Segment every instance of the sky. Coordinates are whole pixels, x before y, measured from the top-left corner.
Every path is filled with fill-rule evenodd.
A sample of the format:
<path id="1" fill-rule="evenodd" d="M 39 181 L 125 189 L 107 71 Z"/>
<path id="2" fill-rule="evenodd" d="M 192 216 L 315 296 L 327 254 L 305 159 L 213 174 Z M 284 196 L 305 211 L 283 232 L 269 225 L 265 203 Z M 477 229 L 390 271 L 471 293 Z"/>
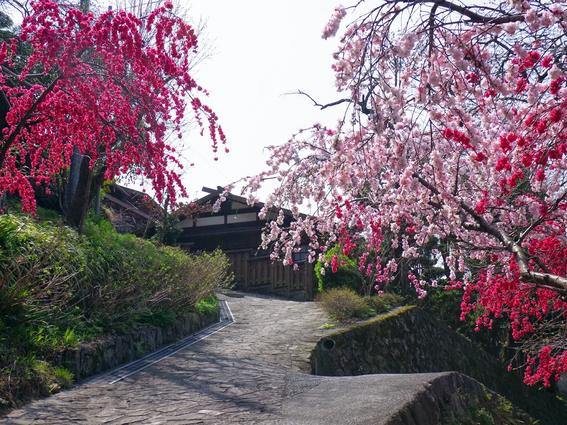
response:
<path id="1" fill-rule="evenodd" d="M 182 140 L 188 148 L 186 154 L 195 165 L 181 176 L 191 200 L 205 194 L 199 190 L 204 186 L 212 187 L 223 186 L 266 169 L 267 152 L 265 146 L 282 144 L 301 128 L 309 127 L 317 122 L 333 127 L 344 111 L 341 107 L 320 110 L 305 96 L 290 94 L 301 90 L 308 93 L 321 104 L 340 99 L 334 87 L 333 62 L 332 55 L 337 49 L 339 39 L 322 40 L 321 36 L 323 29 L 339 3 L 332 0 L 291 0 L 279 1 L 257 0 L 191 0 L 190 15 L 195 19 L 207 19 L 207 34 L 217 54 L 198 66 L 195 78 L 211 95 L 204 101 L 215 111 L 226 134 L 229 153 L 220 152 L 218 161 L 214 161 L 208 136 L 201 137 L 197 132 L 189 132 Z"/>

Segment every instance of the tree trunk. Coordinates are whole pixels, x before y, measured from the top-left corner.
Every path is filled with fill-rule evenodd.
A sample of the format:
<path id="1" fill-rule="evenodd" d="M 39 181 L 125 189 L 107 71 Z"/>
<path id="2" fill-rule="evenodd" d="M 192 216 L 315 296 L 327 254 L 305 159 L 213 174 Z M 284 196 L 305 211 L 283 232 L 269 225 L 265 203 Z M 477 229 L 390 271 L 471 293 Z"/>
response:
<path id="1" fill-rule="evenodd" d="M 79 234 L 82 234 L 84 223 L 88 209 L 97 196 L 97 192 L 100 197 L 100 189 L 103 183 L 106 170 L 106 166 L 99 168 L 89 169 L 90 159 L 90 155 L 84 155 L 78 169 L 78 173 L 76 189 L 73 197 L 68 196 L 68 206 L 66 212 L 66 219 L 68 224 L 78 229 Z"/>
<path id="2" fill-rule="evenodd" d="M 86 213 L 91 200 L 91 191 L 93 172 L 89 167 L 89 163 L 90 161 L 88 156 L 83 156 L 79 166 L 78 176 L 76 177 L 76 186 L 73 194 L 69 189 L 69 202 L 66 217 L 68 224 L 78 229 L 79 234 L 82 234 Z M 69 178 L 72 180 L 73 176 Z"/>
<path id="3" fill-rule="evenodd" d="M 81 154 L 78 147 L 74 145 L 73 150 L 73 154 L 71 158 L 71 164 L 69 168 L 69 177 L 67 186 L 65 208 L 69 211 L 72 205 L 75 198 L 75 194 L 80 180 L 81 170 L 81 166 L 83 162 L 84 155 Z"/>

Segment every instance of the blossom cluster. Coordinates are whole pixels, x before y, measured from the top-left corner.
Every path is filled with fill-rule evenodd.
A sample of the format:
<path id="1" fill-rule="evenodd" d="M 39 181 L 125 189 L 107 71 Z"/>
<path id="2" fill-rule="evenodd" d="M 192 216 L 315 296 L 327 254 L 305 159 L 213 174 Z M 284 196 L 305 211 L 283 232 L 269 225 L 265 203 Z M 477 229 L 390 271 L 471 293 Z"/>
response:
<path id="1" fill-rule="evenodd" d="M 134 168 L 139 175 L 151 182 L 159 200 L 167 196 L 175 203 L 176 191 L 185 192 L 174 166 L 182 167 L 174 150 L 165 140 L 170 129 L 180 134 L 187 99 L 191 99 L 194 113 L 200 125 L 206 119 L 215 152 L 226 140 L 216 115 L 196 97 L 202 90 L 190 74 L 190 59 L 198 47 L 194 29 L 169 13 L 171 2 L 157 8 L 144 21 L 125 11 L 109 11 L 99 16 L 73 9 L 61 10 L 58 4 L 49 0 L 33 2 L 34 13 L 24 19 L 19 40 L 28 43 L 33 51 L 19 77 L 20 84 L 15 84 L 0 73 L 0 83 L 11 105 L 6 119 L 8 124 L 0 138 L 0 193 L 17 191 L 22 196 L 24 209 L 33 212 L 35 208 L 33 185 L 47 184 L 69 165 L 74 148 L 89 156 L 91 167 L 101 161 L 106 168 L 106 178 L 111 179 Z M 9 70 L 13 65 L 10 59 L 17 54 L 17 39 L 9 44 L 3 42 L 0 52 L 0 63 Z M 42 72 L 49 83 L 44 86 L 27 84 L 28 73 Z M 153 43 L 143 43 L 141 32 L 142 28 L 155 34 Z"/>
<path id="2" fill-rule="evenodd" d="M 341 20 L 346 16 L 346 12 L 344 6 L 338 6 L 335 10 L 335 12 L 326 26 L 321 37 L 325 39 L 335 36 L 339 28 Z"/>

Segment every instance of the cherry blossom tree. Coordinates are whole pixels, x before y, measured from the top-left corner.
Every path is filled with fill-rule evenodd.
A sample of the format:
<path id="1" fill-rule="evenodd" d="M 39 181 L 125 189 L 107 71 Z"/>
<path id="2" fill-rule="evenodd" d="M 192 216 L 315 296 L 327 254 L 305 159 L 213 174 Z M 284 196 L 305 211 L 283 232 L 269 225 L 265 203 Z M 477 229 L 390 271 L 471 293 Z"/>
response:
<path id="1" fill-rule="evenodd" d="M 322 35 L 326 38 L 336 34 L 344 17 L 360 15 L 347 26 L 334 60 L 337 88 L 345 97 L 319 107 L 347 105 L 346 117 L 334 129 L 318 125 L 298 133 L 282 146 L 273 147 L 268 171 L 249 180 L 250 198 L 265 179 L 277 178 L 281 183 L 265 207 L 286 206 L 296 212 L 294 224 L 284 228 L 282 220 L 271 223 L 264 235 L 264 247 L 273 246 L 273 256 L 291 264 L 293 251 L 307 238 L 310 242 L 310 260 L 333 244 L 341 244 L 344 254 L 352 253 L 356 240 L 363 237 L 369 250 L 379 253 L 373 258 L 364 253 L 359 259 L 360 268 L 375 277 L 378 289 L 383 288 L 397 271 L 397 263 L 384 252 L 398 250 L 403 258 L 416 258 L 431 236 L 443 240 L 448 249 L 436 254 L 444 260 L 450 288 L 463 287 L 463 315 L 475 309 L 481 313 L 477 327 L 491 327 L 494 318 L 508 318 L 514 338 L 524 342 L 520 358 L 525 368 L 525 382 L 549 384 L 567 369 L 567 345 L 565 321 L 567 313 L 567 90 L 565 86 L 567 10 L 556 1 L 508 1 L 504 3 L 471 5 L 443 0 L 382 0 L 363 14 L 358 10 L 368 2 L 360 2 L 349 10 L 339 6 Z M 427 282 L 417 270 L 405 271 L 421 297 L 436 282 Z M 316 213 L 304 219 L 297 213 L 302 204 Z M 336 270 L 336 260 L 327 266 Z"/>
<path id="2" fill-rule="evenodd" d="M 22 198 L 24 210 L 33 212 L 35 208 L 33 185 L 48 185 L 61 170 L 69 166 L 74 147 L 89 157 L 91 168 L 102 159 L 106 180 L 133 168 L 137 174 L 150 181 L 160 203 L 166 197 L 175 203 L 176 193 L 186 193 L 173 166 L 182 167 L 174 148 L 166 143 L 166 132 L 172 127 L 181 135 L 180 127 L 187 108 L 192 112 L 201 128 L 209 133 L 214 153 L 225 143 L 225 137 L 213 111 L 201 102 L 199 95 L 207 94 L 190 75 L 190 62 L 197 48 L 197 39 L 193 28 L 171 13 L 172 4 L 168 1 L 141 19 L 124 11 L 109 11 L 97 16 L 74 9 L 61 10 L 57 3 L 47 0 L 32 3 L 34 12 L 24 19 L 19 39 L 2 45 L 0 49 L 0 83 L 10 105 L 0 140 L 0 194 L 18 192 Z M 22 72 L 14 72 L 18 42 L 26 42 L 34 49 Z M 155 34 L 155 42 L 147 45 L 142 42 L 142 32 Z M 47 84 L 35 84 L 33 79 L 38 73 Z"/>

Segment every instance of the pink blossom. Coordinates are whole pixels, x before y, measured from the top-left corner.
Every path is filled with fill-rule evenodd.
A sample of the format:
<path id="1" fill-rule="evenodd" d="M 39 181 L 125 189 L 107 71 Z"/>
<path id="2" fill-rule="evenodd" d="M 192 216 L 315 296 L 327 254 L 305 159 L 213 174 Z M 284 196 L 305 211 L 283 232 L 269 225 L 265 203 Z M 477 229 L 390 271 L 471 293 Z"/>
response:
<path id="1" fill-rule="evenodd" d="M 335 12 L 332 16 L 325 28 L 323 32 L 322 38 L 327 39 L 335 36 L 339 28 L 341 20 L 346 16 L 346 10 L 342 5 L 335 8 Z"/>

